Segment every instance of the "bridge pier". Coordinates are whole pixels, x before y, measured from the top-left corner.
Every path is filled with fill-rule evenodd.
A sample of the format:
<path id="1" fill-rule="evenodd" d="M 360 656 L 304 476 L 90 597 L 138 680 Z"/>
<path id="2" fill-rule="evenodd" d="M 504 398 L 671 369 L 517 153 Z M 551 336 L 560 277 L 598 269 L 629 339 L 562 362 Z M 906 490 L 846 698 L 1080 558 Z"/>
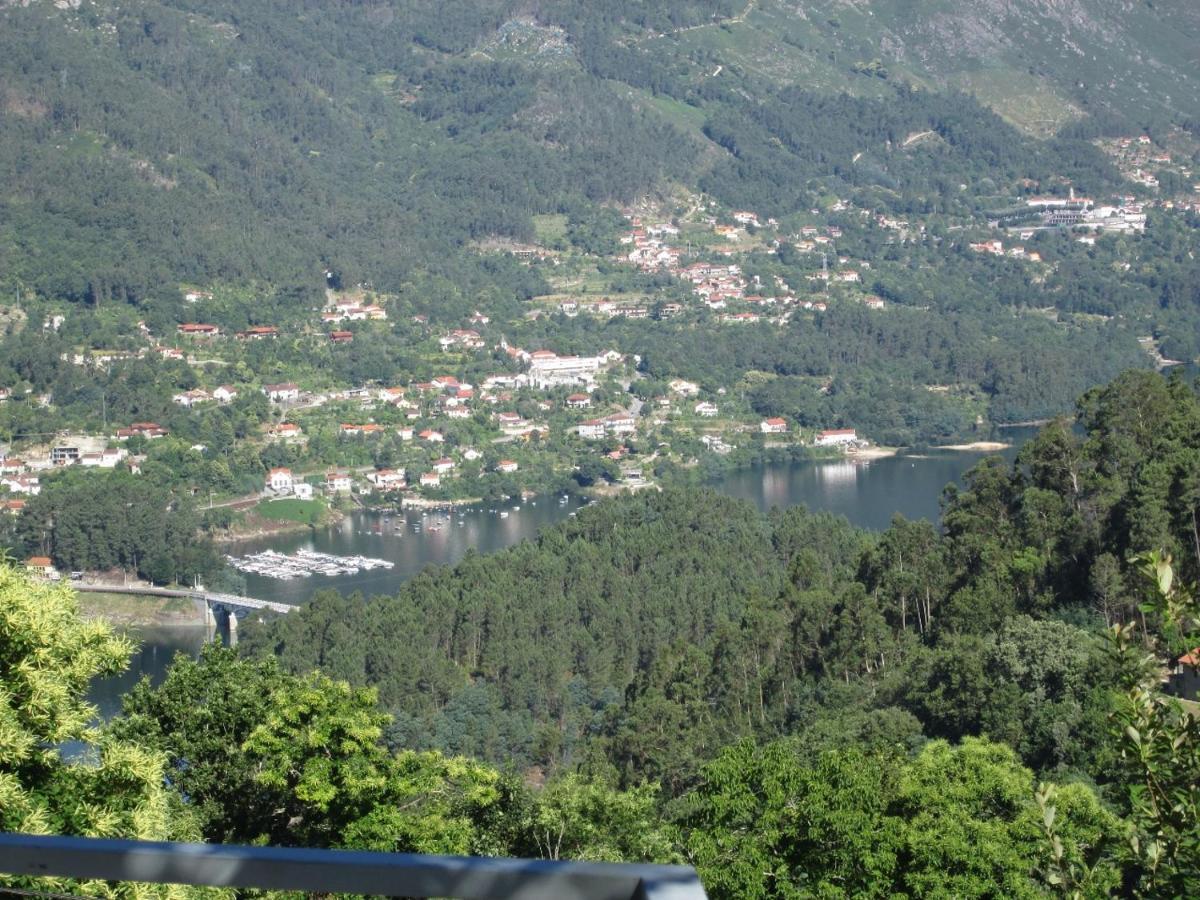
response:
<path id="1" fill-rule="evenodd" d="M 211 630 L 215 629 L 217 625 L 217 621 L 211 601 L 206 600 L 202 600 L 204 608 L 204 621 L 206 626 Z"/>
<path id="2" fill-rule="evenodd" d="M 236 647 L 238 643 L 238 619 L 235 611 L 231 609 L 228 613 L 228 621 L 229 647 Z"/>

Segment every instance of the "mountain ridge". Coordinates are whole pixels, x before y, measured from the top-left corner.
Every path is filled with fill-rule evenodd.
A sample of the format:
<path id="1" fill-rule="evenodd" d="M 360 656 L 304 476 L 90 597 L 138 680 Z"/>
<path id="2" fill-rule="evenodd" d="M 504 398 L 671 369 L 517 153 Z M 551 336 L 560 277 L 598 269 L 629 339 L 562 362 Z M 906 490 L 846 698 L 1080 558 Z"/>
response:
<path id="1" fill-rule="evenodd" d="M 0 5 L 0 169 L 7 185 L 0 221 L 0 266 L 10 287 L 81 301 L 176 302 L 171 284 L 224 280 L 322 288 L 323 271 L 394 287 L 421 270 L 520 294 L 513 272 L 498 280 L 461 250 L 491 233 L 529 240 L 532 215 L 580 210 L 674 189 L 703 190 L 734 206 L 758 203 L 775 215 L 809 208 L 821 193 L 867 190 L 886 207 L 916 193 L 957 208 L 947 185 L 990 179 L 1005 188 L 1064 175 L 1083 190 L 1117 185 L 1111 165 L 1082 139 L 1116 126 L 1158 128 L 1195 122 L 1194 73 L 1172 59 L 1151 61 L 1168 87 L 1169 114 L 1126 86 L 1071 92 L 1054 66 L 1022 74 L 1005 54 L 1020 43 L 1004 26 L 1015 17 L 1056 45 L 1074 33 L 1098 34 L 1122 12 L 1126 26 L 1110 39 L 1140 55 L 1153 16 L 1166 15 L 1169 51 L 1195 31 L 1198 14 L 1181 3 L 1160 4 L 1168 12 L 1110 0 L 984 3 L 963 12 L 952 4 L 818 2 L 799 5 L 768 0 L 592 5 L 569 1 L 462 0 L 437 7 L 403 1 L 366 5 L 313 2 L 299 8 L 272 0 L 143 0 L 128 4 L 10 0 Z M 965 35 L 967 51 L 1000 55 L 954 63 L 939 42 L 949 33 Z M 893 146 L 912 133 L 934 129 L 939 138 L 897 152 Z M 1042 116 L 1075 136 L 1043 141 Z"/>

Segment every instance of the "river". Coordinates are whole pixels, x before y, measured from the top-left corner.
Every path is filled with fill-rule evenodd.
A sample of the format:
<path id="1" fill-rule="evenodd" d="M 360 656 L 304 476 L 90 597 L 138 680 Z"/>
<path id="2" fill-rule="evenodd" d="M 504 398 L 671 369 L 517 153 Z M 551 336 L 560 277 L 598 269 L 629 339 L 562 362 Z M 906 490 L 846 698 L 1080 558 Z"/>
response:
<path id="1" fill-rule="evenodd" d="M 342 555 L 359 555 L 387 559 L 394 564 L 391 570 L 378 569 L 347 576 L 316 576 L 285 581 L 247 574 L 247 596 L 296 604 L 305 602 L 315 591 L 332 588 L 344 592 L 360 591 L 367 595 L 391 594 L 428 564 L 453 564 L 471 548 L 490 553 L 535 536 L 541 528 L 563 520 L 586 503 L 581 498 L 545 496 L 533 500 L 424 513 L 410 510 L 398 517 L 356 512 L 332 528 L 240 544 L 230 550 L 239 556 L 269 548 L 288 553 L 304 548 Z M 856 463 L 846 461 L 771 463 L 732 472 L 713 487 L 753 503 L 762 510 L 799 504 L 844 515 L 855 525 L 876 530 L 885 530 L 896 511 L 911 519 L 938 520 L 940 494 L 946 485 L 955 481 L 987 454 L 961 451 L 935 451 L 919 456 L 889 457 Z M 95 683 L 91 697 L 105 717 L 119 709 L 121 695 L 144 674 L 159 682 L 176 651 L 195 655 L 206 637 L 203 627 L 147 630 L 138 635 L 143 642 L 125 675 Z M 1024 428 L 1005 432 L 1006 439 L 1020 443 L 1036 431 Z M 1017 451 L 1011 448 L 999 454 L 1011 461 Z"/>

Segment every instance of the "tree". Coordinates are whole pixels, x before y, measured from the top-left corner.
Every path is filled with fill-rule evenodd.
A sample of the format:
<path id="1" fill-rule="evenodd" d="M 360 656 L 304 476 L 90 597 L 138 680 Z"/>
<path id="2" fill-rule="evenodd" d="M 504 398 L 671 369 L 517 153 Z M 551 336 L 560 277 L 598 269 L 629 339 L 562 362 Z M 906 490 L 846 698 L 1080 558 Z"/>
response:
<path id="1" fill-rule="evenodd" d="M 186 800 L 196 815 L 202 835 L 208 841 L 231 843 L 286 840 L 287 833 L 276 833 L 276 812 L 284 803 L 283 792 L 260 781 L 255 762 L 243 751 L 243 743 L 268 716 L 275 694 L 287 679 L 273 657 L 252 661 L 239 659 L 235 651 L 212 643 L 204 648 L 198 661 L 177 655 L 162 684 L 154 687 L 145 678 L 124 697 L 122 714 L 111 722 L 110 733 L 119 738 L 155 749 L 167 758 L 166 782 Z"/>
<path id="2" fill-rule="evenodd" d="M 549 859 L 568 859 L 602 861 L 674 862 L 675 855 L 657 810 L 658 787 L 648 783 L 625 791 L 614 789 L 596 777 L 589 779 L 577 774 L 570 774 L 551 783 L 534 796 L 529 830 L 537 849 L 537 855 Z"/>
<path id="3" fill-rule="evenodd" d="M 898 513 L 877 545 L 865 558 L 860 578 L 866 586 L 878 596 L 894 627 L 905 630 L 913 623 L 922 634 L 932 627 L 935 606 L 944 595 L 947 575 L 943 552 L 936 529 L 928 521 L 910 522 Z"/>
<path id="4" fill-rule="evenodd" d="M 702 784 L 686 798 L 680 823 L 685 856 L 697 868 L 712 898 L 762 898 L 833 895 L 886 896 L 894 875 L 903 824 L 887 815 L 887 805 L 898 762 L 887 755 L 868 758 L 856 751 L 824 753 L 810 763 L 786 739 L 758 748 L 747 740 L 728 748 L 702 772 Z"/>
<path id="5" fill-rule="evenodd" d="M 110 726 L 111 734 L 155 748 L 168 758 L 166 783 L 196 816 L 206 839 L 219 842 L 356 848 L 392 851 L 500 855 L 520 844 L 525 798 L 520 784 L 481 763 L 434 753 L 389 752 L 381 737 L 390 718 L 379 710 L 373 690 L 357 689 L 319 674 L 295 676 L 282 673 L 274 659 L 244 660 L 232 650 L 211 644 L 197 661 L 177 657 L 163 683 L 153 688 L 145 679 L 127 696 L 122 714 Z"/>
<path id="6" fill-rule="evenodd" d="M 378 710 L 374 690 L 354 688 L 316 673 L 287 680 L 274 692 L 264 719 L 242 743 L 247 760 L 255 771 L 255 781 L 283 798 L 283 806 L 274 811 L 271 833 L 299 846 L 337 846 L 345 830 L 371 810 L 387 785 L 389 756 L 381 740 L 388 717 Z"/>
<path id="7" fill-rule="evenodd" d="M 1167 660 L 1146 653 L 1133 639 L 1133 626 L 1113 626 L 1113 652 L 1126 678 L 1126 690 L 1112 718 L 1119 754 L 1120 778 L 1132 825 L 1128 846 L 1134 863 L 1125 886 L 1149 896 L 1193 896 L 1200 892 L 1200 743 L 1200 721 L 1175 699 L 1162 694 L 1157 675 Z M 1200 646 L 1200 603 L 1195 585 L 1179 582 L 1169 556 L 1153 553 L 1141 557 L 1141 569 L 1151 586 L 1151 598 L 1142 609 L 1161 622 L 1158 649 L 1169 658 L 1189 649 L 1194 667 L 1195 648 Z"/>
<path id="8" fill-rule="evenodd" d="M 0 831 L 159 840 L 193 838 L 191 818 L 174 803 L 163 782 L 165 758 L 158 752 L 92 728 L 97 709 L 85 700 L 89 684 L 93 678 L 114 675 L 125 669 L 132 647 L 128 640 L 115 636 L 106 624 L 81 620 L 74 593 L 67 586 L 38 583 L 8 563 L 0 563 Z M 87 895 L 187 897 L 208 892 L 166 886 L 122 885 L 115 888 L 102 882 L 75 883 L 62 879 L 13 879 L 11 883 L 55 891 L 73 891 Z M 63 757 L 63 744 L 79 743 L 85 751 L 72 762 Z"/>

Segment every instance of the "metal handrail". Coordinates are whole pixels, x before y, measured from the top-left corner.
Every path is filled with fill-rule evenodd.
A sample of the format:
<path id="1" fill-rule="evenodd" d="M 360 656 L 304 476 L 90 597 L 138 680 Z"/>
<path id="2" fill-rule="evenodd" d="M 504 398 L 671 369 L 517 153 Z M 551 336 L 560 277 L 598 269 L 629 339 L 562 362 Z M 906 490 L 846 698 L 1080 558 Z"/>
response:
<path id="1" fill-rule="evenodd" d="M 594 863 L 312 849 L 152 842 L 0 833 L 0 873 L 29 877 L 50 876 L 121 881 L 395 896 L 439 897 L 487 900 L 512 897 L 521 900 L 706 900 L 704 889 L 693 868 L 681 866 Z"/>

